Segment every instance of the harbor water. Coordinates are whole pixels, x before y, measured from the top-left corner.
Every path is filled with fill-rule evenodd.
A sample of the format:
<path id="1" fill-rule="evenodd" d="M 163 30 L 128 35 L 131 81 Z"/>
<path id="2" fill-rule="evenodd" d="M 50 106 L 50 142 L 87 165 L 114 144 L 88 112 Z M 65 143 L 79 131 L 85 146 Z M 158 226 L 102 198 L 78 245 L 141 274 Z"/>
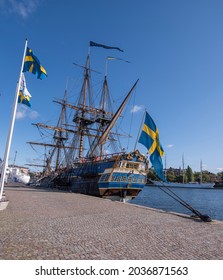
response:
<path id="1" fill-rule="evenodd" d="M 223 221 L 223 189 L 217 189 L 213 188 L 209 189 L 189 188 L 170 188 L 175 194 L 202 214 L 206 214 L 215 220 L 219 220 Z M 166 188 L 164 187 L 160 188 L 155 186 L 146 186 L 137 197 L 130 202 L 129 203 L 145 206 L 158 209 L 164 210 L 164 211 L 181 213 L 189 215 L 194 215 L 190 210 L 186 208 L 177 201 L 161 190 Z"/>

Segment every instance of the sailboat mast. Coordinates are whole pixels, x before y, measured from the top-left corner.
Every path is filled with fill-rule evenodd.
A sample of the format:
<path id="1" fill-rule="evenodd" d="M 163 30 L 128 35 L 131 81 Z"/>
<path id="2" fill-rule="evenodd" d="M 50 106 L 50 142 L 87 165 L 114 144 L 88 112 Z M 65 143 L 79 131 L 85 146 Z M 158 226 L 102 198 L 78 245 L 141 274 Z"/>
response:
<path id="1" fill-rule="evenodd" d="M 183 185 L 185 182 L 185 176 L 184 163 L 184 153 L 182 156 L 182 161 L 183 175 Z"/>
<path id="2" fill-rule="evenodd" d="M 202 184 L 202 178 L 203 180 L 202 175 L 202 159 L 200 162 L 200 184 Z"/>

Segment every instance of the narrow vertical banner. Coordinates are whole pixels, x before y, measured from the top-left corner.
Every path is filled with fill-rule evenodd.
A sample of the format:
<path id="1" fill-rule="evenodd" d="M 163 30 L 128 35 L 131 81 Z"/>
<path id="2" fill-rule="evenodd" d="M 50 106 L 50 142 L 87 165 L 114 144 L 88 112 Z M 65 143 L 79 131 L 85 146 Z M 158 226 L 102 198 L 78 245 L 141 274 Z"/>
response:
<path id="1" fill-rule="evenodd" d="M 15 94 L 13 107 L 11 116 L 11 120 L 9 129 L 7 141 L 5 151 L 3 163 L 1 172 L 0 185 L 0 202 L 1 202 L 3 194 L 4 184 L 6 172 L 6 169 L 8 164 L 8 160 L 11 143 L 14 126 L 16 113 L 18 101 L 19 92 L 21 85 L 21 81 L 24 63 L 26 51 L 27 49 L 28 40 L 26 38 L 25 44 L 22 62 L 20 72 L 19 79 L 17 83 L 16 90 Z"/>

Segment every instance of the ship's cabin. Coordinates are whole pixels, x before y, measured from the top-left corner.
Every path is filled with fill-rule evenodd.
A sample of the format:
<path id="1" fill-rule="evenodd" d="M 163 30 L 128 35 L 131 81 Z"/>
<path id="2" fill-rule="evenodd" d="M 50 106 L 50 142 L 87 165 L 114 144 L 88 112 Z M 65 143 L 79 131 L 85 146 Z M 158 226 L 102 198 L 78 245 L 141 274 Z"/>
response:
<path id="1" fill-rule="evenodd" d="M 128 161 L 122 160 L 124 161 L 120 161 L 119 166 L 120 167 L 126 169 L 131 169 L 131 170 L 133 169 L 141 171 L 145 171 L 146 169 L 146 164 L 142 162 L 138 162 Z"/>

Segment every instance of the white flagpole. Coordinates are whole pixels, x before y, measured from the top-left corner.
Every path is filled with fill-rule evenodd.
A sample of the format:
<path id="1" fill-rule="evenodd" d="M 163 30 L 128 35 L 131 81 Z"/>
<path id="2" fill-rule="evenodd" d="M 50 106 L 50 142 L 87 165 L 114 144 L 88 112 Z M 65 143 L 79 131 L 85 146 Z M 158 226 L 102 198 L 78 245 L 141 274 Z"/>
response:
<path id="1" fill-rule="evenodd" d="M 28 42 L 26 38 L 22 63 L 20 73 L 19 79 L 17 83 L 15 95 L 13 108 L 11 118 L 11 122 L 9 130 L 8 135 L 5 152 L 4 157 L 1 174 L 0 187 L 0 203 L 2 198 L 3 193 L 5 177 L 6 173 L 6 169 L 8 165 L 8 160 L 10 149 L 13 131 L 16 113 L 18 101 L 19 92 L 21 84 L 21 80 L 24 63 L 27 46 Z"/>
<path id="2" fill-rule="evenodd" d="M 142 132 L 143 122 L 145 122 L 146 110 L 147 109 L 145 109 L 141 123 L 141 125 L 140 125 L 137 137 L 134 148 L 134 152 L 136 149 L 136 148 L 139 138 L 140 134 L 141 130 Z"/>

